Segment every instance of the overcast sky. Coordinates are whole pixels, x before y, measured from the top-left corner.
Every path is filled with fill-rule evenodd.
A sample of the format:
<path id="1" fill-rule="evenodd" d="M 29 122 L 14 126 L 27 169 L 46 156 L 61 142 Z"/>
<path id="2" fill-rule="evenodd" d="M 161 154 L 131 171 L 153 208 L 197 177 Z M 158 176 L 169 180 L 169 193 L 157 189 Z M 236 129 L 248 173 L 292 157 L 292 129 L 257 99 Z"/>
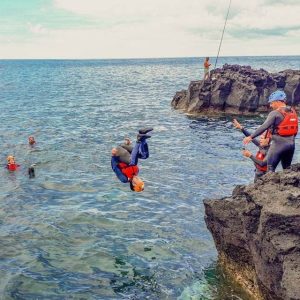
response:
<path id="1" fill-rule="evenodd" d="M 230 0 L 49 0 L 0 0 L 0 58 L 136 58 L 159 57 L 193 57 L 216 56 L 227 11 Z M 300 0 L 232 0 L 229 16 L 220 55 L 224 56 L 247 55 L 300 55 Z"/>

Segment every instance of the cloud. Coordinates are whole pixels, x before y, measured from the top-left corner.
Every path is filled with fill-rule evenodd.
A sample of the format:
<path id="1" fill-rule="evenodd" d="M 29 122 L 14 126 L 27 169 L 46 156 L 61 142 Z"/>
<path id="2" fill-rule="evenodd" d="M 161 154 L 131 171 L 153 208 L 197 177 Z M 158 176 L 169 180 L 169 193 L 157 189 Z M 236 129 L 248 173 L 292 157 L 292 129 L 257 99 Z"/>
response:
<path id="1" fill-rule="evenodd" d="M 215 55 L 219 44 L 229 1 L 211 0 L 189 0 L 185 2 L 181 0 L 112 0 L 108 1 L 90 0 L 48 0 L 46 6 L 45 2 L 35 1 L 36 6 L 26 10 L 26 14 L 11 15 L 16 9 L 10 10 L 10 15 L 3 16 L 0 25 L 0 57 L 24 57 L 24 52 L 28 57 L 93 58 L 150 57 L 196 56 Z M 300 43 L 298 13 L 300 5 L 291 0 L 282 1 L 262 0 L 253 0 L 249 1 L 232 1 L 230 12 L 220 55 L 296 54 L 300 52 Z M 5 12 L 5 7 L 0 4 L 0 8 Z"/>
<path id="2" fill-rule="evenodd" d="M 281 37 L 287 37 L 292 34 L 295 33 L 299 32 L 300 28 L 300 26 L 296 26 L 294 27 L 282 27 L 267 29 L 253 28 L 249 29 L 245 28 L 237 28 L 233 29 L 230 31 L 230 35 L 235 38 L 243 39 L 247 39 L 252 38 L 250 39 L 269 38 L 273 38 L 274 36 Z"/>
<path id="3" fill-rule="evenodd" d="M 265 0 L 264 3 L 266 5 L 272 4 L 273 5 L 299 5 L 299 0 Z"/>
<path id="4" fill-rule="evenodd" d="M 31 33 L 40 35 L 44 34 L 48 34 L 49 32 L 49 30 L 44 27 L 40 24 L 33 24 L 29 22 L 27 24 L 28 28 Z"/>

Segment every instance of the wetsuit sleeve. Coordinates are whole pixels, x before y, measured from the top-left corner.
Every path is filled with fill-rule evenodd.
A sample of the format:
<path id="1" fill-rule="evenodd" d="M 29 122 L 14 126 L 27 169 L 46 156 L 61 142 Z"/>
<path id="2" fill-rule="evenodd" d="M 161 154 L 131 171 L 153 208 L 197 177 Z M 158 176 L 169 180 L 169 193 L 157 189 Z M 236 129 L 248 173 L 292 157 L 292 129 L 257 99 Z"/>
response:
<path id="1" fill-rule="evenodd" d="M 267 157 L 266 157 L 262 160 L 257 159 L 255 156 L 251 155 L 250 158 L 254 163 L 259 165 L 259 166 L 263 167 L 267 165 Z"/>
<path id="2" fill-rule="evenodd" d="M 112 156 L 111 161 L 111 166 L 114 172 L 118 178 L 121 182 L 126 183 L 128 182 L 128 177 L 123 174 L 118 166 L 119 161 L 118 157 L 114 156 Z"/>
<path id="3" fill-rule="evenodd" d="M 271 127 L 271 126 L 279 124 L 281 120 L 280 119 L 280 118 L 281 114 L 276 111 L 272 111 L 268 116 L 266 120 L 261 126 L 256 129 L 254 133 L 251 134 L 251 137 L 254 138 L 258 136 L 263 133 L 263 132 Z M 280 115 L 278 115 L 279 113 Z"/>
<path id="4" fill-rule="evenodd" d="M 243 128 L 241 130 L 242 132 L 246 137 L 251 135 L 249 131 L 247 129 Z M 254 140 L 253 138 L 252 143 L 259 147 L 259 143 L 255 138 Z"/>

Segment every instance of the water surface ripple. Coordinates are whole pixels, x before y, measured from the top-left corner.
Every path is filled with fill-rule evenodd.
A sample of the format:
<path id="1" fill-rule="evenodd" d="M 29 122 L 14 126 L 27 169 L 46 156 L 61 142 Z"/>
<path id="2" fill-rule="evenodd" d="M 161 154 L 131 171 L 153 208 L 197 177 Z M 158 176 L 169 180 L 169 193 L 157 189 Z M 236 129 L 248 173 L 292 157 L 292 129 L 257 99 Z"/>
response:
<path id="1" fill-rule="evenodd" d="M 253 178 L 253 164 L 240 155 L 242 135 L 231 127 L 231 117 L 209 118 L 191 118 L 171 109 L 170 102 L 175 92 L 187 87 L 190 81 L 202 78 L 202 60 L 192 59 L 155 59 L 151 60 L 106 60 L 74 61 L 58 60 L 0 61 L 0 73 L 1 161 L 3 166 L 0 172 L 0 299 L 235 299 L 244 295 L 225 281 L 215 265 L 216 251 L 211 237 L 204 224 L 203 198 L 219 198 L 230 194 L 235 185 L 250 183 Z M 150 141 L 150 159 L 141 162 L 141 175 L 146 183 L 145 193 L 134 193 L 116 179 L 110 167 L 110 149 L 128 136 L 134 139 L 137 131 L 141 126 L 153 126 L 155 130 Z M 221 58 L 220 63 L 239 63 L 274 71 L 290 68 L 299 68 L 299 57 L 277 58 L 243 58 Z M 9 173 L 3 168 L 7 154 L 14 154 L 22 167 L 18 172 Z M 240 119 L 251 130 L 262 122 L 262 118 Z M 36 163 L 36 179 L 29 179 L 25 169 L 32 163 Z M 36 148 L 28 148 L 27 137 L 32 134 L 37 138 Z M 299 161 L 300 157 L 297 151 L 294 161 Z"/>

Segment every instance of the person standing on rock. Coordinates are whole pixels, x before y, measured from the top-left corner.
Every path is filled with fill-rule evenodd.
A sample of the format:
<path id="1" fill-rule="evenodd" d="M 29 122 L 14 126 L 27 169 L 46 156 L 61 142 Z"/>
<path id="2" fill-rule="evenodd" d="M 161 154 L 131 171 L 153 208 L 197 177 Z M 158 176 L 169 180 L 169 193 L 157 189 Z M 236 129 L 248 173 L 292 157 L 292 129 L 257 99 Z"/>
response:
<path id="1" fill-rule="evenodd" d="M 266 121 L 249 136 L 244 138 L 243 143 L 247 144 L 268 129 L 272 135 L 272 140 L 270 148 L 267 155 L 267 171 L 274 172 L 280 161 L 283 169 L 288 168 L 291 164 L 295 149 L 295 137 L 298 131 L 298 118 L 295 110 L 289 106 L 286 105 L 286 100 L 287 98 L 285 92 L 278 90 L 270 95 L 268 102 L 273 111 L 269 113 Z"/>
<path id="2" fill-rule="evenodd" d="M 255 175 L 254 182 L 255 182 L 262 176 L 267 173 L 267 153 L 269 149 L 270 146 L 271 136 L 270 132 L 266 131 L 260 136 L 259 141 L 255 139 L 252 140 L 252 143 L 256 145 L 259 149 L 255 156 L 248 150 L 243 148 L 242 155 L 249 158 L 254 162 L 255 168 Z M 242 132 L 246 137 L 250 135 L 249 131 L 242 126 L 236 119 L 233 119 L 233 123 L 234 127 L 241 130 Z"/>
<path id="3" fill-rule="evenodd" d="M 210 72 L 209 68 L 211 65 L 209 62 L 209 57 L 206 57 L 205 61 L 204 62 L 204 81 L 207 80 L 211 79 L 210 78 Z"/>

